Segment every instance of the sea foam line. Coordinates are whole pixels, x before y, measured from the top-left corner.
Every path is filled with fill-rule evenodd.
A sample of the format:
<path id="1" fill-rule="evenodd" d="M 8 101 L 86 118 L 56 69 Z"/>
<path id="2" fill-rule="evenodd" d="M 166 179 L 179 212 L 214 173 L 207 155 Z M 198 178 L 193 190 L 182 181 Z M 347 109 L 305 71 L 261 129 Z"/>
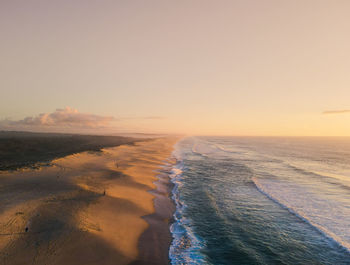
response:
<path id="1" fill-rule="evenodd" d="M 335 243 L 340 247 L 349 253 L 350 253 L 350 244 L 342 239 L 334 233 L 330 231 L 324 227 L 314 222 L 295 209 L 291 206 L 288 206 L 288 204 L 286 201 L 276 198 L 278 196 L 275 196 L 265 188 L 263 184 L 259 182 L 258 178 L 252 177 L 253 182 L 259 191 L 272 200 L 299 218 L 313 227 L 319 232 L 325 236 L 328 239 Z"/>
<path id="2" fill-rule="evenodd" d="M 170 179 L 174 186 L 172 193 L 172 198 L 176 206 L 176 210 L 173 216 L 175 222 L 171 225 L 170 229 L 173 239 L 169 251 L 169 257 L 172 265 L 189 264 L 208 264 L 205 259 L 205 256 L 200 252 L 205 246 L 204 241 L 197 236 L 193 231 L 192 226 L 192 221 L 184 216 L 184 212 L 188 206 L 181 199 L 180 190 L 183 185 L 183 163 L 180 157 L 178 147 L 173 153 L 173 155 L 177 161 L 170 173 Z"/>

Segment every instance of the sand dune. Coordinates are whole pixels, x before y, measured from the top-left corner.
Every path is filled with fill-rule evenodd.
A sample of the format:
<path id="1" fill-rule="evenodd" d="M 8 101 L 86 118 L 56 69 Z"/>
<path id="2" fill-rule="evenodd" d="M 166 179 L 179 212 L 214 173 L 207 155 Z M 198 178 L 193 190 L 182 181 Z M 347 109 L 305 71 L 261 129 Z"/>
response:
<path id="1" fill-rule="evenodd" d="M 140 255 L 139 249 L 144 250 L 144 233 L 149 226 L 148 222 L 155 211 L 154 200 L 156 196 L 148 191 L 157 188 L 153 182 L 157 180 L 157 171 L 171 153 L 175 138 L 161 138 L 118 147 L 105 149 L 101 152 L 86 152 L 69 156 L 53 161 L 53 166 L 9 172 L 1 172 L 0 177 L 0 263 L 5 265 L 22 264 L 126 264 L 134 262 L 142 263 L 145 255 Z M 162 255 L 162 259 L 154 258 L 160 263 L 165 262 L 167 246 L 161 253 L 153 255 Z M 164 187 L 163 202 L 167 197 L 167 191 Z M 166 226 L 169 219 L 154 219 L 161 220 Z M 165 246 L 170 239 L 165 236 L 164 242 Z M 164 231 L 159 230 L 163 237 L 157 238 L 164 238 Z M 156 246 L 158 242 L 151 242 Z M 164 214 L 169 217 L 169 213 Z"/>

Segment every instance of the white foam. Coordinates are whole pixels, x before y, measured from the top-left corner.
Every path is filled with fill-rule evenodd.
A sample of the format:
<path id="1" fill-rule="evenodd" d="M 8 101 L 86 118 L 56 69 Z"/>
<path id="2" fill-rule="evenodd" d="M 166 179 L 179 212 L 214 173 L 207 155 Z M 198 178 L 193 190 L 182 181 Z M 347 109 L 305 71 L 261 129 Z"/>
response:
<path id="1" fill-rule="evenodd" d="M 204 241 L 195 234 L 192 229 L 192 221 L 184 216 L 184 212 L 187 207 L 181 199 L 180 194 L 180 190 L 183 185 L 182 179 L 183 167 L 183 163 L 181 160 L 181 153 L 177 145 L 173 153 L 174 157 L 178 160 L 176 165 L 172 169 L 170 175 L 170 179 L 174 186 L 172 193 L 172 198 L 176 205 L 176 210 L 173 216 L 175 222 L 171 225 L 170 229 L 173 239 L 169 251 L 169 257 L 172 265 L 189 264 L 207 264 L 205 257 L 200 251 L 205 247 Z"/>
<path id="2" fill-rule="evenodd" d="M 297 183 L 293 183 L 289 181 L 273 179 L 263 179 L 253 178 L 253 181 L 258 189 L 259 190 L 270 198 L 278 203 L 303 220 L 310 224 L 327 237 L 332 240 L 345 249 L 350 253 L 350 206 L 348 202 L 341 199 L 337 200 L 336 196 L 331 197 L 326 194 L 323 196 L 308 187 L 305 187 Z"/>

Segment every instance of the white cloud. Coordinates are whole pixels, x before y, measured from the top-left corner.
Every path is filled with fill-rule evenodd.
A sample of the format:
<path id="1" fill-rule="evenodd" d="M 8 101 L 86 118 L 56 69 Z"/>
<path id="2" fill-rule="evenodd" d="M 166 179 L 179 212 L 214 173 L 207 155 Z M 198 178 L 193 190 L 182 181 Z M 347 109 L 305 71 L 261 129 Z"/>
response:
<path id="1" fill-rule="evenodd" d="M 350 110 L 327 110 L 329 111 L 324 111 L 323 114 L 339 114 L 350 113 Z"/>
<path id="2" fill-rule="evenodd" d="M 51 113 L 42 113 L 38 115 L 33 117 L 25 117 L 24 119 L 15 121 L 11 120 L 4 120 L 0 121 L 0 127 L 5 128 L 9 128 L 13 129 L 20 128 L 37 128 L 35 127 L 44 128 L 52 127 L 67 128 L 95 128 L 108 127 L 112 122 L 116 120 L 113 116 L 102 116 L 93 114 L 85 113 L 81 113 L 77 110 L 71 107 L 67 107 L 63 109 L 57 109 Z"/>

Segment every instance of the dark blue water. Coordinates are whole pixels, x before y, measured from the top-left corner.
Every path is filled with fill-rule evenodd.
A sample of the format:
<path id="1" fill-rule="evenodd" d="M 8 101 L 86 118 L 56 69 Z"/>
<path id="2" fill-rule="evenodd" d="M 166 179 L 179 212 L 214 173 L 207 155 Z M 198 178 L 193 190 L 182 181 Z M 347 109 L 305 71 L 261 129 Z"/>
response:
<path id="1" fill-rule="evenodd" d="M 174 223 L 171 228 L 174 239 L 170 250 L 171 264 L 338 264 L 350 264 L 350 139 L 314 138 L 235 138 L 191 137 L 178 142 L 174 154 L 179 162 L 174 168 L 171 177 L 175 185 L 173 197 L 177 205 Z"/>

